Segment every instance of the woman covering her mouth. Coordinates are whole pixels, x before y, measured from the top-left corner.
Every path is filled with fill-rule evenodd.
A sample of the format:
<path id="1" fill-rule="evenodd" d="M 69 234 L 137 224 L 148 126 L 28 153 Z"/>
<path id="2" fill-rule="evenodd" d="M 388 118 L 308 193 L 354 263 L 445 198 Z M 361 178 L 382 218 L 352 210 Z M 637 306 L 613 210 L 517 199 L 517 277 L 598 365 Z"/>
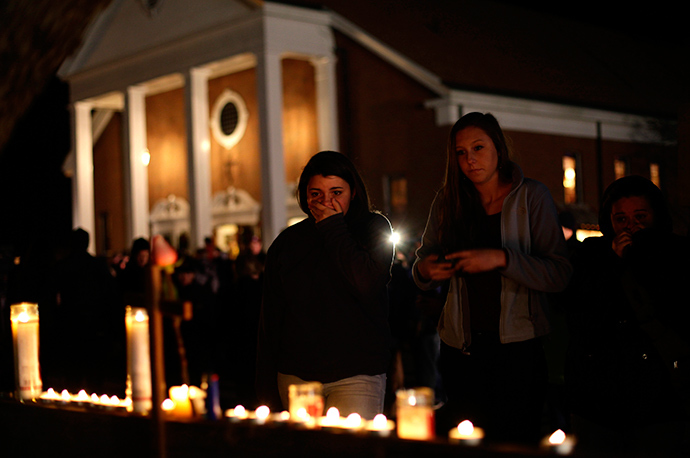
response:
<path id="1" fill-rule="evenodd" d="M 387 369 L 390 361 L 389 343 L 387 284 L 389 280 L 394 248 L 389 240 L 392 232 L 390 222 L 382 215 L 372 210 L 365 184 L 352 162 L 339 152 L 325 151 L 312 156 L 299 179 L 298 198 L 301 208 L 308 218 L 284 230 L 271 245 L 267 254 L 259 337 L 257 387 L 260 400 L 274 407 L 288 408 L 288 385 L 316 381 L 323 383 L 324 408 L 337 407 L 341 415 L 356 413 L 369 420 L 383 411 Z"/>

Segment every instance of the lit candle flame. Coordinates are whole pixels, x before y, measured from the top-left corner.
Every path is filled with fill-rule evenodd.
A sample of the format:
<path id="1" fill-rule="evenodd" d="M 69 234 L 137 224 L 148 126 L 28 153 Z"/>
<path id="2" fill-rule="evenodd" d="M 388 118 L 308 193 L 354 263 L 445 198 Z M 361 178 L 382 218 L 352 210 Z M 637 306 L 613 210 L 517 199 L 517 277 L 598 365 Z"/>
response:
<path id="1" fill-rule="evenodd" d="M 374 418 L 372 424 L 373 428 L 376 430 L 382 430 L 386 428 L 387 426 L 387 419 L 385 415 L 381 414 L 377 414 Z"/>
<path id="2" fill-rule="evenodd" d="M 164 411 L 169 412 L 173 410 L 175 406 L 174 402 L 170 399 L 168 398 L 163 401 L 161 405 L 161 409 Z"/>
<path id="3" fill-rule="evenodd" d="M 135 317 L 134 317 L 137 322 L 141 322 L 145 321 L 146 317 L 142 310 L 138 310 L 135 315 Z"/>
<path id="4" fill-rule="evenodd" d="M 307 411 L 304 407 L 302 407 L 297 410 L 296 415 L 297 419 L 303 421 L 307 421 L 309 418 L 310 417 Z"/>
<path id="5" fill-rule="evenodd" d="M 345 422 L 345 426 L 351 428 L 355 428 L 360 427 L 362 422 L 361 417 L 360 415 L 356 413 L 352 413 L 346 418 Z"/>
<path id="6" fill-rule="evenodd" d="M 27 323 L 29 320 L 29 316 L 27 312 L 23 311 L 18 315 L 17 320 L 23 323 Z"/>
<path id="7" fill-rule="evenodd" d="M 61 397 L 63 401 L 70 401 L 71 397 L 70 393 L 65 389 L 63 389 L 61 393 Z"/>
<path id="8" fill-rule="evenodd" d="M 564 432 L 559 429 L 553 433 L 549 438 L 549 443 L 553 445 L 557 445 L 562 444 L 565 440 L 566 436 Z"/>
<path id="9" fill-rule="evenodd" d="M 459 434 L 463 436 L 468 436 L 472 434 L 474 430 L 474 427 L 471 421 L 467 420 L 463 420 L 457 427 Z"/>
<path id="10" fill-rule="evenodd" d="M 234 410 L 233 412 L 235 416 L 236 416 L 239 418 L 246 418 L 247 416 L 246 409 L 241 405 L 237 405 Z"/>
<path id="11" fill-rule="evenodd" d="M 265 420 L 269 415 L 270 411 L 269 407 L 263 405 L 259 407 L 258 407 L 255 412 L 257 419 L 261 420 Z"/>
<path id="12" fill-rule="evenodd" d="M 331 422 L 337 422 L 340 416 L 339 410 L 335 407 L 330 407 L 327 412 L 326 414 L 326 418 Z"/>
<path id="13" fill-rule="evenodd" d="M 56 393 L 53 388 L 47 388 L 49 389 L 45 392 L 41 394 L 40 398 L 47 400 L 59 400 L 60 398 Z"/>

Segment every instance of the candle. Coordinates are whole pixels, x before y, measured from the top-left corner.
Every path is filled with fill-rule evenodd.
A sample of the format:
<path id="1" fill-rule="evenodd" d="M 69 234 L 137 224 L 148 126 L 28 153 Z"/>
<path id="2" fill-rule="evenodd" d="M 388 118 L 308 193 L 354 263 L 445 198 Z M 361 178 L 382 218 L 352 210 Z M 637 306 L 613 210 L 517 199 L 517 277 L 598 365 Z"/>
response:
<path id="1" fill-rule="evenodd" d="M 120 400 L 120 408 L 121 406 L 123 410 L 128 411 L 131 409 L 132 404 L 132 400 L 129 398 L 124 398 L 126 399 Z"/>
<path id="2" fill-rule="evenodd" d="M 560 455 L 566 455 L 571 454 L 575 446 L 575 440 L 573 436 L 566 435 L 563 431 L 559 429 L 543 440 L 542 441 L 542 447 L 550 449 L 553 452 Z"/>
<path id="3" fill-rule="evenodd" d="M 325 416 L 319 418 L 319 424 L 321 428 L 327 429 L 331 429 L 340 428 L 342 425 L 342 423 L 339 411 L 336 407 L 330 407 L 327 411 Z"/>
<path id="4" fill-rule="evenodd" d="M 241 405 L 237 405 L 234 409 L 229 409 L 226 413 L 226 417 L 228 417 L 231 422 L 238 422 L 242 420 L 246 420 L 248 416 L 245 408 Z"/>
<path id="5" fill-rule="evenodd" d="M 404 439 L 427 440 L 435 438 L 435 426 L 433 406 L 434 398 L 434 394 L 432 388 L 422 387 L 418 388 L 397 391 L 396 395 L 397 427 L 398 436 Z"/>
<path id="6" fill-rule="evenodd" d="M 188 396 L 191 402 L 193 411 L 193 416 L 201 416 L 205 415 L 206 411 L 206 396 L 207 396 L 205 391 L 195 386 L 189 386 Z"/>
<path id="7" fill-rule="evenodd" d="M 290 417 L 289 412 L 287 411 L 282 411 L 278 413 L 274 413 L 270 415 L 270 420 L 273 426 L 284 426 L 288 424 Z"/>
<path id="8" fill-rule="evenodd" d="M 357 432 L 361 430 L 365 425 L 365 424 L 362 420 L 361 416 L 357 413 L 351 413 L 342 423 L 343 428 L 352 432 Z"/>
<path id="9" fill-rule="evenodd" d="M 308 427 L 313 427 L 317 426 L 317 419 L 322 416 L 323 412 L 324 404 L 322 393 L 322 384 L 318 382 L 309 382 L 302 384 L 294 384 L 289 386 L 289 409 L 291 421 L 298 423 L 302 423 Z"/>
<path id="10" fill-rule="evenodd" d="M 270 414 L 270 410 L 268 406 L 262 405 L 255 410 L 255 416 L 257 425 L 258 424 L 264 424 L 268 418 Z"/>
<path id="11" fill-rule="evenodd" d="M 41 394 L 40 399 L 45 403 L 50 404 L 55 403 L 55 402 L 60 400 L 60 398 L 54 390 L 53 388 L 49 388 L 47 391 Z"/>
<path id="12" fill-rule="evenodd" d="M 127 341 L 127 394 L 132 402 L 128 410 L 138 413 L 146 414 L 152 407 L 152 394 L 149 329 L 149 319 L 146 309 L 127 306 L 125 318 Z"/>
<path id="13" fill-rule="evenodd" d="M 168 398 L 163 401 L 161 405 L 161 409 L 165 412 L 169 414 L 172 414 L 172 412 L 175 406 L 175 403 L 170 399 Z"/>
<path id="14" fill-rule="evenodd" d="M 470 420 L 464 420 L 455 428 L 449 432 L 449 438 L 451 442 L 458 443 L 465 445 L 474 446 L 479 445 L 484 437 L 484 432 L 482 428 L 475 427 Z"/>
<path id="15" fill-rule="evenodd" d="M 76 396 L 72 399 L 77 405 L 84 405 L 89 403 L 91 399 L 84 390 L 80 390 Z"/>
<path id="16" fill-rule="evenodd" d="M 38 399 L 42 393 L 42 383 L 39 365 L 39 326 L 38 305 L 30 303 L 21 303 L 10 306 L 10 314 L 13 339 L 15 376 L 17 397 L 21 401 Z"/>
<path id="17" fill-rule="evenodd" d="M 366 430 L 371 434 L 383 437 L 388 437 L 393 429 L 395 428 L 395 424 L 392 420 L 388 420 L 385 415 L 379 414 L 374 417 L 374 419 L 367 423 Z"/>
<path id="18" fill-rule="evenodd" d="M 174 402 L 174 407 L 172 411 L 173 415 L 180 418 L 191 418 L 193 415 L 193 410 L 191 401 L 189 395 L 189 388 L 186 384 L 181 386 L 172 386 L 169 390 L 170 399 Z"/>

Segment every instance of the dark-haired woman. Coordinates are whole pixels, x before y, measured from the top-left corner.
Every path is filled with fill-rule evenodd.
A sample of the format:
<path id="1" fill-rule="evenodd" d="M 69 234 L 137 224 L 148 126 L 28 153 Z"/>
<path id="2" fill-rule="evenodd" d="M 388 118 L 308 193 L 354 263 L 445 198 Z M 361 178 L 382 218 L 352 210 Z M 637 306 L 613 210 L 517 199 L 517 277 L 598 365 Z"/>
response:
<path id="1" fill-rule="evenodd" d="M 317 380 L 323 384 L 324 408 L 337 407 L 342 415 L 358 413 L 364 418 L 372 418 L 383 410 L 387 369 L 390 361 L 387 288 L 393 256 L 393 247 L 390 242 L 391 226 L 385 217 L 372 210 L 365 185 L 352 162 L 339 152 L 325 151 L 317 154 L 308 161 L 299 180 L 298 197 L 300 206 L 308 218 L 284 230 L 270 246 L 266 257 L 262 310 L 259 334 L 259 352 L 257 382 L 259 399 L 276 407 L 288 408 L 288 385 Z"/>
<path id="2" fill-rule="evenodd" d="M 599 224 L 602 236 L 585 239 L 573 260 L 575 271 L 571 287 L 573 304 L 567 312 L 571 339 L 566 360 L 566 388 L 574 427 L 581 447 L 609 447 L 618 454 L 624 449 L 638 453 L 646 447 L 653 447 L 654 454 L 669 456 L 690 445 L 690 314 L 686 286 L 690 277 L 688 237 L 673 234 L 671 216 L 661 190 L 648 179 L 638 176 L 628 176 L 613 182 L 604 193 L 599 214 Z"/>
<path id="3" fill-rule="evenodd" d="M 448 294 L 439 324 L 441 343 L 440 370 L 448 401 L 439 415 L 440 432 L 459 421 L 469 419 L 487 430 L 487 441 L 535 442 L 540 436 L 539 426 L 547 385 L 547 366 L 540 338 L 550 331 L 545 309 L 546 293 L 560 291 L 566 287 L 572 271 L 556 208 L 548 189 L 541 183 L 524 177 L 519 167 L 510 161 L 508 145 L 497 121 L 491 114 L 469 113 L 456 122 L 449 134 L 445 183 L 434 200 L 413 270 L 416 283 L 421 289 L 431 289 L 444 282 L 450 282 Z"/>

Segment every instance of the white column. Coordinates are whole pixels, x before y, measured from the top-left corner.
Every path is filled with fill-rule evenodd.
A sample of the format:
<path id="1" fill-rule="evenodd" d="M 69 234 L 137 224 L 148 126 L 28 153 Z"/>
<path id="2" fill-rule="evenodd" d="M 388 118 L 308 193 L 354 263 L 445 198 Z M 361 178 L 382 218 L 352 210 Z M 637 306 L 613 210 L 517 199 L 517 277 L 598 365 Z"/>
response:
<path id="1" fill-rule="evenodd" d="M 453 125 L 458 120 L 461 115 L 461 108 L 458 102 L 447 97 L 431 100 L 425 102 L 425 108 L 433 108 L 435 111 L 436 126 L 444 126 Z"/>
<path id="2" fill-rule="evenodd" d="M 185 88 L 188 158 L 188 185 L 190 205 L 191 248 L 204 247 L 204 237 L 212 235 L 211 180 L 209 121 L 208 78 L 210 71 L 206 69 L 191 68 L 188 74 Z"/>
<path id="3" fill-rule="evenodd" d="M 125 175 L 129 220 L 128 234 L 130 243 L 135 239 L 141 237 L 150 238 L 149 213 L 148 175 L 147 167 L 142 161 L 142 156 L 148 152 L 147 147 L 145 102 L 145 88 L 133 86 L 127 89 L 125 100 L 125 146 L 126 150 L 125 157 L 126 162 Z"/>
<path id="4" fill-rule="evenodd" d="M 91 115 L 92 105 L 86 102 L 76 102 L 73 106 L 74 151 L 68 159 L 67 167 L 72 173 L 73 228 L 80 227 L 89 233 L 90 238 L 88 250 L 91 254 L 95 254 L 95 222 L 94 189 L 93 143 L 92 130 L 92 119 Z"/>
<path id="5" fill-rule="evenodd" d="M 339 151 L 337 114 L 336 71 L 335 69 L 336 59 L 332 54 L 331 56 L 314 58 L 310 60 L 314 66 L 315 73 L 318 139 L 320 151 L 327 150 Z"/>
<path id="6" fill-rule="evenodd" d="M 260 124 L 262 187 L 262 238 L 267 247 L 287 225 L 285 163 L 284 165 L 282 115 L 283 109 L 281 57 L 277 51 L 263 50 L 257 54 L 257 90 Z"/>

